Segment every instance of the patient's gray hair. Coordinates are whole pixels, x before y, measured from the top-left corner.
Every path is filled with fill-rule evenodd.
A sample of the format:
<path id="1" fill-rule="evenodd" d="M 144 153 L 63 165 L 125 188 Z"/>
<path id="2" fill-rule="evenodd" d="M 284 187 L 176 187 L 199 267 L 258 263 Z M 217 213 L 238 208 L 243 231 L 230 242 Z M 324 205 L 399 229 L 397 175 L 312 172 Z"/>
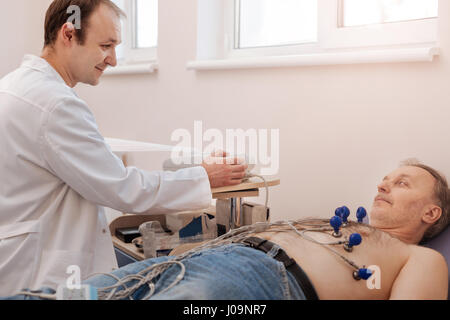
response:
<path id="1" fill-rule="evenodd" d="M 442 211 L 441 217 L 431 226 L 426 230 L 421 241 L 422 242 L 429 240 L 436 236 L 441 232 L 447 227 L 450 220 L 450 192 L 447 181 L 444 175 L 432 168 L 428 166 L 423 164 L 416 159 L 408 159 L 401 162 L 400 166 L 412 166 L 421 168 L 425 170 L 431 174 L 435 178 L 434 195 L 435 200 Z"/>

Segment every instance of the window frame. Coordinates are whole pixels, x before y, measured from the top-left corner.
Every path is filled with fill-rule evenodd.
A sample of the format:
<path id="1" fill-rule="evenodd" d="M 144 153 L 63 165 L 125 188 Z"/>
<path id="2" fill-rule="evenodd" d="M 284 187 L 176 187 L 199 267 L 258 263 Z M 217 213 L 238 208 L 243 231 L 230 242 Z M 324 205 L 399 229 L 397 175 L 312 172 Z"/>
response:
<path id="1" fill-rule="evenodd" d="M 318 39 L 316 43 L 307 43 L 292 45 L 236 49 L 238 42 L 238 31 L 239 18 L 236 14 L 239 10 L 239 0 L 233 0 L 224 2 L 225 59 L 272 56 L 295 55 L 349 51 L 367 50 L 367 48 L 372 48 L 407 47 L 424 45 L 436 45 L 438 41 L 438 23 L 439 17 L 371 25 L 342 27 L 343 7 L 344 0 L 318 0 Z M 411 27 L 421 32 L 411 32 Z"/>
<path id="2" fill-rule="evenodd" d="M 123 66 L 147 62 L 157 62 L 157 56 L 158 46 L 154 47 L 144 48 L 135 48 L 136 44 L 137 30 L 137 0 L 124 0 L 124 7 L 123 9 L 127 16 L 127 18 L 123 20 L 123 40 L 122 38 L 124 53 L 124 57 L 118 61 L 119 66 Z"/>

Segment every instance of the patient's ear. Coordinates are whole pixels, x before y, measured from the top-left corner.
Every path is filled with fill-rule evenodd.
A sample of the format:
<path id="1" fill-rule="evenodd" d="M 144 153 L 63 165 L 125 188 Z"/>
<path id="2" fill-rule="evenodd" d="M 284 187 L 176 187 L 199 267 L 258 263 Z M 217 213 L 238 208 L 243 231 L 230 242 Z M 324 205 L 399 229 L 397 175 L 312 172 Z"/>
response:
<path id="1" fill-rule="evenodd" d="M 442 213 L 442 209 L 438 206 L 434 205 L 429 205 L 431 206 L 427 207 L 425 212 L 423 216 L 422 217 L 422 221 L 428 224 L 432 224 L 434 223 L 441 217 Z"/>

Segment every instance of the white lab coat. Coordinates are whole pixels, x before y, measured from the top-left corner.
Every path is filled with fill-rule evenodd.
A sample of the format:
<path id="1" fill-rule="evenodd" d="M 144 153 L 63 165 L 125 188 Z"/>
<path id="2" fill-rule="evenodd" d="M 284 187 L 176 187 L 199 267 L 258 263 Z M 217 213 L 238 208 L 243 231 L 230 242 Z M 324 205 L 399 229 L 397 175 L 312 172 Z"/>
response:
<path id="1" fill-rule="evenodd" d="M 87 106 L 44 59 L 34 56 L 26 55 L 21 67 L 0 80 L 0 296 L 12 295 L 24 288 L 38 289 L 45 286 L 55 288 L 61 283 L 65 283 L 69 276 L 66 272 L 68 265 L 80 266 L 82 280 L 92 273 L 110 272 L 117 267 L 112 242 L 103 207 L 109 207 L 122 212 L 137 213 L 149 212 L 157 214 L 200 209 L 210 206 L 212 197 L 208 176 L 202 167 L 186 169 L 175 172 L 148 172 L 132 167 L 125 167 L 119 158 L 114 155 L 99 132 L 93 115 Z"/>

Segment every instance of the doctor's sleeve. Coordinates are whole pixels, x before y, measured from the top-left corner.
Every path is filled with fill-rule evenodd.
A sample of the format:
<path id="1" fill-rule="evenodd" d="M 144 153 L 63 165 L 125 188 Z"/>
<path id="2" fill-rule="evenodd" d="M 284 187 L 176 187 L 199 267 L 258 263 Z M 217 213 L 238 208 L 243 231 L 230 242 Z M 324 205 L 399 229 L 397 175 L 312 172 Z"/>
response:
<path id="1" fill-rule="evenodd" d="M 70 98 L 64 100 L 44 116 L 43 120 L 41 145 L 42 155 L 53 173 L 83 197 L 91 202 L 123 212 L 155 214 L 168 213 L 180 211 L 204 209 L 210 205 L 212 199 L 209 179 L 203 167 L 188 168 L 174 172 L 165 172 L 161 171 L 149 172 L 133 167 L 125 167 L 120 159 L 112 153 L 111 149 L 99 132 L 94 116 L 83 101 L 75 98 Z"/>

